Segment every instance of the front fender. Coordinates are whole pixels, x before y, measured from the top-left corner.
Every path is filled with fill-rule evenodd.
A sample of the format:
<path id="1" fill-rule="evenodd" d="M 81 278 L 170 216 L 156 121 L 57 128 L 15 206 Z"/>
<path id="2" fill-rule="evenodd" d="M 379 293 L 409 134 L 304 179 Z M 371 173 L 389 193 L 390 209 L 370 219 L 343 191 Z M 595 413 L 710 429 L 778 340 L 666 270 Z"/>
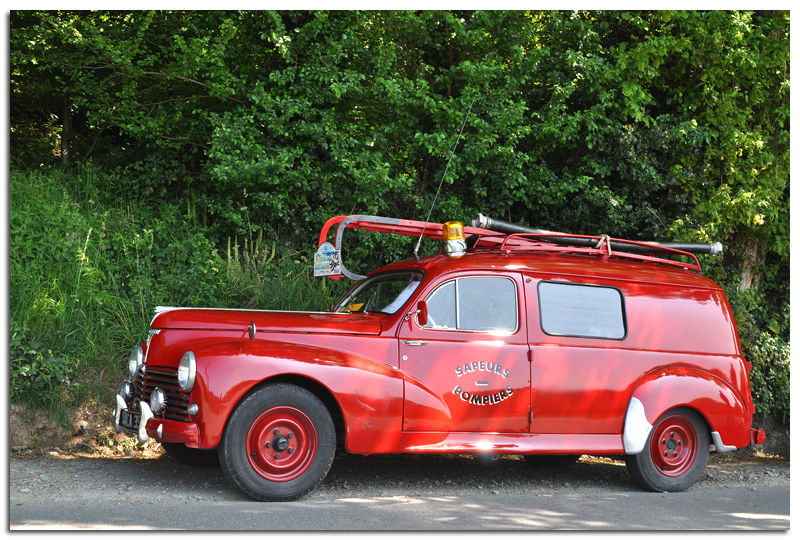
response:
<path id="1" fill-rule="evenodd" d="M 689 407 L 699 412 L 708 423 L 712 438 L 719 451 L 743 447 L 750 444 L 750 417 L 749 410 L 741 396 L 720 378 L 708 372 L 684 366 L 670 366 L 650 372 L 641 379 L 633 391 L 626 415 L 623 433 L 623 443 L 626 454 L 638 454 L 644 448 L 652 426 L 663 413 L 676 407 Z"/>
<path id="2" fill-rule="evenodd" d="M 200 447 L 213 447 L 219 444 L 227 419 L 235 406 L 252 388 L 264 381 L 279 376 L 304 377 L 327 389 L 339 405 L 345 424 L 347 450 L 354 452 L 392 452 L 397 448 L 402 427 L 403 386 L 401 373 L 383 362 L 356 354 L 309 345 L 260 340 L 219 343 L 194 349 L 197 365 L 197 382 L 192 395 L 199 406 L 198 417 L 201 435 Z"/>

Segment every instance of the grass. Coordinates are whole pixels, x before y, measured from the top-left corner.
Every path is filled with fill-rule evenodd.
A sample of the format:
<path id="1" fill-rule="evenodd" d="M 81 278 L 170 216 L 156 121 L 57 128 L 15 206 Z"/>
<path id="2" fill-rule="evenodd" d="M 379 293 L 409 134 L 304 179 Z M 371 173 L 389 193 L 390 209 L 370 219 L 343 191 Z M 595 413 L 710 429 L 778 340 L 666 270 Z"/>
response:
<path id="1" fill-rule="evenodd" d="M 103 177 L 96 171 L 86 170 L 75 173 L 54 169 L 45 171 L 10 171 L 9 313 L 10 329 L 10 400 L 48 411 L 64 425 L 68 410 L 102 394 L 109 395 L 125 375 L 126 356 L 133 346 L 144 339 L 155 305 L 174 305 L 295 310 L 325 310 L 346 284 L 312 277 L 313 245 L 302 253 L 263 237 L 226 239 L 222 250 L 185 207 L 146 200 L 102 201 L 102 183 L 121 179 Z"/>

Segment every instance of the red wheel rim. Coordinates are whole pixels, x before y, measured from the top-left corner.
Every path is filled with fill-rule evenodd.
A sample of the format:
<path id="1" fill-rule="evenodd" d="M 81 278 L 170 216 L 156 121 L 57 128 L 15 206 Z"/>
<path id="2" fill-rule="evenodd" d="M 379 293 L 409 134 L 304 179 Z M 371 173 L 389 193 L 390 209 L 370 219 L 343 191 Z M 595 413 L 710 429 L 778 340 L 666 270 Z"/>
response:
<path id="1" fill-rule="evenodd" d="M 252 424 L 247 435 L 246 450 L 249 463 L 258 474 L 269 481 L 278 482 L 288 482 L 299 477 L 309 469 L 317 452 L 318 441 L 317 433 L 312 421 L 305 413 L 293 407 L 282 406 L 269 409 L 260 415 Z"/>
<path id="2" fill-rule="evenodd" d="M 656 468 L 664 475 L 670 477 L 678 477 L 689 471 L 695 462 L 697 455 L 697 433 L 691 421 L 681 415 L 673 415 L 665 418 L 655 427 L 650 449 L 652 460 Z"/>

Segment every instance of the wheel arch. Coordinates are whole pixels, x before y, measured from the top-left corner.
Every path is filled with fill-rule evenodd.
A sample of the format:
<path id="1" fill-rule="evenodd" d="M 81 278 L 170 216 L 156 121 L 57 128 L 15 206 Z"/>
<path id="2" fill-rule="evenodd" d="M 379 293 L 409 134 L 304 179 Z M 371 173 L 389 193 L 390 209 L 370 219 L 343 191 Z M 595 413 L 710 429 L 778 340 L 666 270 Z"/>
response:
<path id="1" fill-rule="evenodd" d="M 346 430 L 344 417 L 340 405 L 330 390 L 318 381 L 302 375 L 294 374 L 280 374 L 266 378 L 249 390 L 239 401 L 240 402 L 252 393 L 269 384 L 283 383 L 295 385 L 301 387 L 315 395 L 321 401 L 328 411 L 334 424 L 338 446 L 342 446 L 345 444 Z"/>
<path id="2" fill-rule="evenodd" d="M 623 429 L 623 446 L 626 454 L 637 454 L 642 451 L 656 421 L 662 414 L 674 408 L 683 407 L 693 410 L 702 418 L 718 451 L 725 451 L 749 445 L 748 409 L 745 403 L 734 389 L 718 376 L 704 370 L 683 366 L 669 366 L 649 372 L 637 384 L 630 398 Z"/>

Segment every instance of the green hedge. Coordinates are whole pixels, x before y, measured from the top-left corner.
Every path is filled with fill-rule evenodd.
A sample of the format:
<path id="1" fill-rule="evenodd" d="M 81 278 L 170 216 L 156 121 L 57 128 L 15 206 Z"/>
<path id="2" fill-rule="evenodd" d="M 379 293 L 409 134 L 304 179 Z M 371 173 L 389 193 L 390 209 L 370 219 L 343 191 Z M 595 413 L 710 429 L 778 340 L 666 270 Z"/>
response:
<path id="1" fill-rule="evenodd" d="M 65 405 L 75 405 L 99 389 L 92 382 L 104 378 L 117 382 L 123 373 L 124 360 L 131 348 L 143 339 L 155 305 L 169 305 L 287 309 L 321 309 L 329 305 L 332 288 L 313 279 L 308 255 L 271 242 L 231 239 L 231 251 L 220 250 L 218 243 L 206 236 L 208 231 L 185 209 L 169 203 L 156 206 L 133 200 L 102 204 L 91 194 L 97 187 L 118 179 L 90 167 L 78 173 L 59 170 L 25 172 L 13 169 L 10 176 L 9 315 L 11 399 L 63 413 Z"/>
<path id="2" fill-rule="evenodd" d="M 64 407 L 95 399 L 123 377 L 126 354 L 144 336 L 155 305 L 182 305 L 297 310 L 322 310 L 350 284 L 313 277 L 311 267 L 315 238 L 309 238 L 301 250 L 264 236 L 263 232 L 242 238 L 217 238 L 198 221 L 191 208 L 165 204 L 156 207 L 135 199 L 113 203 L 97 201 L 96 193 L 105 183 L 119 180 L 91 166 L 78 172 L 58 170 L 10 171 L 10 400 L 48 408 L 63 416 Z M 733 290 L 728 292 L 736 316 L 745 355 L 753 364 L 751 377 L 756 413 L 789 422 L 789 345 L 777 321 L 763 321 L 768 313 L 756 288 L 742 294 Z M 368 235 L 362 239 L 363 251 L 354 253 L 353 267 L 361 269 L 410 252 L 411 244 Z"/>

